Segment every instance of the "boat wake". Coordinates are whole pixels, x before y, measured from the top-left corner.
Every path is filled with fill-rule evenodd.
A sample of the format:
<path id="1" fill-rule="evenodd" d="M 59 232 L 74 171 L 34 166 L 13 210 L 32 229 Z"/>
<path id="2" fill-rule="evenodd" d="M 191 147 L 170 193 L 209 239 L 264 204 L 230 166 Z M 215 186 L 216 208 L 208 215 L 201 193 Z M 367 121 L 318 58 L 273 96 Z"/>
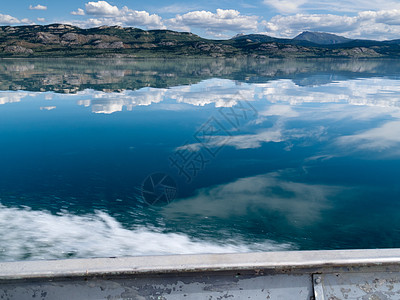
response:
<path id="1" fill-rule="evenodd" d="M 125 228 L 114 218 L 105 212 L 97 211 L 93 214 L 75 215 L 67 212 L 55 214 L 45 211 L 36 211 L 29 208 L 21 208 L 7 207 L 0 204 L 0 261 L 51 259 L 102 257 L 149 255 L 184 254 L 211 253 L 234 253 L 241 252 L 290 250 L 294 245 L 286 244 L 280 244 L 270 240 L 261 243 L 247 244 L 242 241 L 224 241 L 218 242 L 194 239 L 183 233 L 165 233 L 162 229 L 142 227 Z"/>

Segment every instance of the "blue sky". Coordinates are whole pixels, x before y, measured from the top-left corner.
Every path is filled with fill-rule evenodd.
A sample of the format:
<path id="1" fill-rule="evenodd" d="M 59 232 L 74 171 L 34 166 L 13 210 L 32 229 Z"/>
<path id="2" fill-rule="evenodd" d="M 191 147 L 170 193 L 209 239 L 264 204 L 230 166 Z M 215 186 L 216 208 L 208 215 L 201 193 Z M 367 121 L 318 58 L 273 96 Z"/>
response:
<path id="1" fill-rule="evenodd" d="M 182 31 L 191 31 L 204 37 L 225 39 L 240 33 L 261 33 L 279 37 L 293 37 L 305 30 L 329 32 L 352 38 L 368 38 L 381 40 L 390 39 L 400 39 L 400 0 L 383 0 L 379 1 L 361 0 L 339 0 L 335 1 L 321 0 L 256 0 L 252 1 L 240 0 L 213 0 L 201 2 L 192 0 L 180 1 L 166 1 L 156 0 L 138 1 L 126 0 L 92 1 L 72 0 L 66 1 L 44 0 L 15 0 L 2 2 L 0 9 L 0 25 L 13 25 L 66 23 L 85 28 L 106 25 L 119 25 L 125 27 L 136 27 L 144 29 L 168 29 Z"/>

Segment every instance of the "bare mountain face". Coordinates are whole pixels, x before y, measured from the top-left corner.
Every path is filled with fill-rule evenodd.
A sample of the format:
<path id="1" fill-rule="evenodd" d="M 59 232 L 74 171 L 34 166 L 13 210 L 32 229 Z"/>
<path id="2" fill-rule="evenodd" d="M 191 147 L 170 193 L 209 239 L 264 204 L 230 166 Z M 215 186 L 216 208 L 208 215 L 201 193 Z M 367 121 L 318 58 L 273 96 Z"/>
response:
<path id="1" fill-rule="evenodd" d="M 363 40 L 353 40 L 327 33 L 305 32 L 292 39 L 282 39 L 260 34 L 240 35 L 228 40 L 211 40 L 202 38 L 189 32 L 179 32 L 167 30 L 143 30 L 135 28 L 124 28 L 117 26 L 103 26 L 95 28 L 86 29 L 64 24 L 53 24 L 44 26 L 37 25 L 25 26 L 0 26 L 0 57 L 132 57 L 137 58 L 204 57 L 244 57 L 267 58 L 303 58 L 336 57 L 358 58 L 369 57 L 400 57 L 400 40 L 396 40 L 384 42 Z"/>
<path id="2" fill-rule="evenodd" d="M 304 41 L 308 41 L 316 44 L 325 45 L 339 44 L 346 43 L 351 41 L 353 40 L 344 37 L 333 34 L 320 32 L 313 32 L 305 31 L 300 34 L 293 39 L 293 40 Z"/>

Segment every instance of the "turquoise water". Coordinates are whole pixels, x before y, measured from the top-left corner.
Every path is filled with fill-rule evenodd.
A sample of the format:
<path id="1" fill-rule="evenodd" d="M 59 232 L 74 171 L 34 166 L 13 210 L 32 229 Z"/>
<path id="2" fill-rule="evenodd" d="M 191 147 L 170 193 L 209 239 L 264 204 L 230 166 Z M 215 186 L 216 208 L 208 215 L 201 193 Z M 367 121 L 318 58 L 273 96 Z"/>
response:
<path id="1" fill-rule="evenodd" d="M 0 66 L 0 260 L 40 259 L 187 253 L 244 252 L 253 251 L 400 247 L 400 81 L 400 61 L 264 61 L 194 60 L 190 61 L 68 60 L 3 60 Z"/>

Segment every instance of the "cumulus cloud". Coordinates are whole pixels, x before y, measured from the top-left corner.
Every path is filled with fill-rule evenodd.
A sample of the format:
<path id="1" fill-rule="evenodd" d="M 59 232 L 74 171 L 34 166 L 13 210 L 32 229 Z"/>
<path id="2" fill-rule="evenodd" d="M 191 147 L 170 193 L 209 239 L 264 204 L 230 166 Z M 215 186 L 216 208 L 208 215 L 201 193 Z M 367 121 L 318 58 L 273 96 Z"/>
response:
<path id="1" fill-rule="evenodd" d="M 164 19 L 159 15 L 132 9 L 126 6 L 120 7 L 112 5 L 106 1 L 86 2 L 85 9 L 79 8 L 70 14 L 80 16 L 87 15 L 91 17 L 81 21 L 71 21 L 67 23 L 82 27 L 94 27 L 104 25 L 117 25 L 125 27 L 141 27 L 145 29 L 168 29 L 182 31 L 202 32 L 214 38 L 228 38 L 237 33 L 262 33 L 273 36 L 291 38 L 304 31 L 318 31 L 339 34 L 349 38 L 374 39 L 381 40 L 398 38 L 400 34 L 400 5 L 387 0 L 377 6 L 363 0 L 356 0 L 359 5 L 356 11 L 352 2 L 347 0 L 339 2 L 347 9 L 341 9 L 334 3 L 329 3 L 325 0 L 320 0 L 312 3 L 307 0 L 263 0 L 264 4 L 274 7 L 280 13 L 268 20 L 256 15 L 244 15 L 234 9 L 218 9 L 214 12 L 203 10 L 194 10 L 183 14 L 179 12 L 187 11 L 196 7 L 171 5 L 157 10 L 162 13 L 169 13 L 174 12 L 178 13 L 174 18 Z M 329 13 L 307 13 L 316 10 L 329 11 Z M 360 11 L 360 7 L 370 10 Z M 349 11 L 350 15 L 342 14 Z"/>
<path id="2" fill-rule="evenodd" d="M 71 14 L 74 15 L 78 15 L 82 16 L 86 14 L 85 13 L 83 9 L 79 8 L 75 11 L 72 11 Z"/>
<path id="3" fill-rule="evenodd" d="M 359 19 L 362 21 L 367 20 L 365 21 L 373 20 L 377 23 L 380 23 L 390 25 L 400 25 L 400 9 L 395 9 L 391 10 L 371 11 L 366 11 L 359 13 Z"/>
<path id="4" fill-rule="evenodd" d="M 170 28 L 183 29 L 187 30 L 194 27 L 205 29 L 209 33 L 219 33 L 225 31 L 232 31 L 236 32 L 249 31 L 257 31 L 258 25 L 258 16 L 252 16 L 242 15 L 239 11 L 231 9 L 226 10 L 222 9 L 217 9 L 215 13 L 208 11 L 193 11 L 182 15 L 178 15 L 174 18 L 167 20 L 166 23 Z"/>
<path id="5" fill-rule="evenodd" d="M 118 7 L 110 5 L 108 2 L 104 1 L 100 1 L 96 2 L 89 2 L 85 4 L 86 13 L 92 15 L 100 15 L 115 16 L 120 14 Z"/>
<path id="6" fill-rule="evenodd" d="M 31 5 L 29 7 L 30 10 L 47 10 L 47 6 L 41 5 L 39 4 L 35 6 Z"/>
<path id="7" fill-rule="evenodd" d="M 37 21 L 40 22 L 45 22 L 46 21 L 45 18 L 37 18 Z"/>
<path id="8" fill-rule="evenodd" d="M 151 14 L 146 11 L 140 11 L 129 9 L 128 7 L 124 7 L 121 11 L 121 14 L 120 21 L 129 26 L 144 25 L 151 27 L 160 28 L 164 28 L 163 24 L 162 19 L 161 17 L 155 14 Z"/>
<path id="9" fill-rule="evenodd" d="M 7 25 L 18 24 L 22 22 L 18 19 L 9 15 L 0 14 L 0 24 L 5 24 Z"/>
<path id="10" fill-rule="evenodd" d="M 109 26 L 117 25 L 125 27 L 144 27 L 147 29 L 165 29 L 162 19 L 159 15 L 151 14 L 146 11 L 139 11 L 131 9 L 127 7 L 120 8 L 111 5 L 105 1 L 99 1 L 95 2 L 89 2 L 85 4 L 85 10 L 79 8 L 75 11 L 70 12 L 73 15 L 90 15 L 92 17 L 83 21 L 71 21 L 67 23 L 86 28 L 106 25 L 111 25 Z"/>
<path id="11" fill-rule="evenodd" d="M 270 32 L 280 33 L 280 35 L 290 37 L 305 30 L 318 31 L 339 32 L 341 33 L 356 29 L 357 25 L 357 19 L 352 17 L 332 15 L 330 14 L 297 14 L 290 16 L 284 16 L 280 15 L 273 17 L 270 21 L 265 23 L 267 31 Z"/>
<path id="12" fill-rule="evenodd" d="M 262 21 L 265 26 L 266 34 L 285 37 L 292 37 L 306 30 L 311 31 L 321 31 L 340 34 L 350 38 L 368 38 L 381 40 L 388 39 L 396 39 L 400 33 L 400 10 L 394 9 L 392 10 L 370 11 L 360 12 L 354 16 L 327 14 L 298 14 L 285 16 L 281 15 L 275 16 L 268 21 Z"/>

